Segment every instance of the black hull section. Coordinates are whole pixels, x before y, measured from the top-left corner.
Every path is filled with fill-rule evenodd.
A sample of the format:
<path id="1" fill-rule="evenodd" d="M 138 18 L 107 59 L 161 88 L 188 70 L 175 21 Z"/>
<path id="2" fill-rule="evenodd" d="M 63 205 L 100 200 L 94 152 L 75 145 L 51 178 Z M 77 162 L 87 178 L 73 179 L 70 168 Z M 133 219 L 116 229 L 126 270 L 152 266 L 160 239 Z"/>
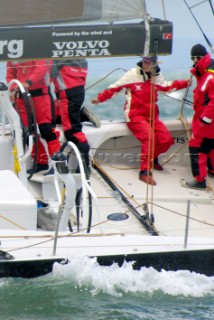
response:
<path id="1" fill-rule="evenodd" d="M 214 249 L 209 250 L 200 250 L 169 252 L 146 253 L 144 254 L 133 254 L 125 256 L 107 257 L 99 257 L 97 260 L 100 265 L 108 266 L 112 264 L 112 262 L 118 263 L 120 267 L 125 261 L 129 262 L 133 261 L 133 269 L 138 270 L 143 267 L 152 267 L 159 271 L 163 269 L 167 271 L 189 270 L 190 272 L 194 272 L 206 275 L 207 276 L 214 276 Z"/>
<path id="2" fill-rule="evenodd" d="M 62 259 L 46 259 L 48 260 L 44 260 L 22 261 L 11 260 L 7 261 L 0 261 L 0 278 L 5 277 L 17 277 L 28 278 L 32 278 L 40 276 L 47 274 L 51 272 L 53 268 L 53 264 L 56 262 L 60 263 L 64 263 Z"/>
<path id="3" fill-rule="evenodd" d="M 206 275 L 207 276 L 214 276 L 214 250 L 201 250 L 169 252 L 148 253 L 142 254 L 137 254 L 110 256 L 103 256 L 97 257 L 97 262 L 103 266 L 109 266 L 116 262 L 121 267 L 125 261 L 129 262 L 133 262 L 133 269 L 138 270 L 143 267 L 152 267 L 159 271 L 163 269 L 167 271 L 189 270 L 190 272 L 194 272 Z M 56 262 L 65 264 L 70 262 L 63 259 L 49 259 L 45 260 L 24 261 L 8 260 L 0 260 L 0 277 L 16 277 L 31 278 L 41 276 L 51 272 L 53 268 L 53 264 Z"/>

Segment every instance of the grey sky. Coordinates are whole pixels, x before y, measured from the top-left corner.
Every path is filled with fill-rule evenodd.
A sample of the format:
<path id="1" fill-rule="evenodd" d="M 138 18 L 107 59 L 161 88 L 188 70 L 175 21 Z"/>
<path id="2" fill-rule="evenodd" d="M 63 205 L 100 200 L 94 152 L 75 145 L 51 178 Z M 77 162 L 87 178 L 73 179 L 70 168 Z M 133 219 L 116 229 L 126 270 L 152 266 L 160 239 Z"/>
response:
<path id="1" fill-rule="evenodd" d="M 211 54 L 211 51 L 204 38 L 197 24 L 192 16 L 183 0 L 146 0 L 147 10 L 153 18 L 159 18 L 164 19 L 164 14 L 162 8 L 162 3 L 165 3 L 165 9 L 166 19 L 173 23 L 173 46 L 172 55 L 158 57 L 161 64 L 161 69 L 177 69 L 179 70 L 185 66 L 188 74 L 189 68 L 192 64 L 190 57 L 190 48 L 197 43 L 203 44 Z M 185 0 L 191 6 L 200 3 L 202 3 L 193 9 L 193 11 L 201 27 L 214 48 L 214 17 L 211 11 L 208 1 L 200 0 Z M 103 74 L 117 67 L 125 68 L 128 69 L 134 66 L 138 58 L 129 57 L 119 58 L 115 57 L 115 58 L 110 59 L 111 63 L 107 64 L 108 58 L 105 64 L 101 59 L 92 61 L 93 59 L 89 62 L 92 70 L 96 70 L 97 64 L 99 65 L 98 70 Z M 213 5 L 214 7 L 214 0 L 212 0 Z"/>
<path id="2" fill-rule="evenodd" d="M 190 50 L 193 45 L 197 43 L 200 43 L 204 45 L 211 54 L 211 49 L 206 42 L 197 24 L 192 16 L 183 0 L 164 0 L 166 17 L 169 20 L 173 22 L 173 39 L 173 52 L 172 56 L 168 57 L 167 60 L 168 65 L 175 63 L 177 65 L 187 65 L 191 64 L 190 57 Z M 201 27 L 211 43 L 214 47 L 214 17 L 209 5 L 208 1 L 196 0 L 186 0 L 189 6 L 193 6 L 197 4 L 202 3 L 201 4 L 192 8 L 192 10 Z M 147 9 L 153 16 L 161 12 L 163 19 L 163 13 L 160 8 L 162 4 L 162 0 L 147 0 Z M 213 5 L 214 7 L 214 0 L 212 0 Z M 162 59 L 166 62 L 166 58 Z"/>
<path id="3" fill-rule="evenodd" d="M 167 20 L 172 21 L 174 26 L 174 33 L 175 37 L 180 38 L 196 38 L 202 41 L 203 39 L 198 27 L 191 14 L 188 9 L 183 0 L 147 0 L 147 9 L 151 14 L 151 16 L 156 17 L 164 18 L 162 7 L 162 1 L 165 5 L 165 12 Z M 214 27 L 214 17 L 210 9 L 209 1 L 197 0 L 185 0 L 191 6 L 201 3 L 201 4 L 192 8 L 192 10 L 208 37 L 212 37 L 214 39 L 213 31 Z M 213 5 L 214 7 L 214 0 L 212 0 Z"/>

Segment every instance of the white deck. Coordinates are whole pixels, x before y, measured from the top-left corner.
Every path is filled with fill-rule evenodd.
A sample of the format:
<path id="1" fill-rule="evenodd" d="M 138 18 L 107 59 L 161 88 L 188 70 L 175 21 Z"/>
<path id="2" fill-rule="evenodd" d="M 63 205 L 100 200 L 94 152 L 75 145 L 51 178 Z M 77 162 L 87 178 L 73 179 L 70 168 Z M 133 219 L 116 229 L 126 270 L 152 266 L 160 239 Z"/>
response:
<path id="1" fill-rule="evenodd" d="M 103 169 L 107 171 L 109 176 L 115 181 L 119 181 L 118 186 L 122 192 L 125 190 L 125 195 L 135 207 L 138 207 L 144 203 L 148 203 L 149 211 L 155 214 L 155 226 L 161 235 L 184 236 L 187 210 L 187 199 L 191 200 L 190 209 L 190 236 L 204 236 L 213 237 L 214 231 L 214 221 L 213 194 L 210 190 L 209 192 L 185 188 L 182 185 L 182 180 L 191 180 L 192 178 L 191 172 L 189 167 L 183 168 L 185 167 L 167 165 L 163 171 L 154 171 L 154 178 L 158 184 L 152 187 L 147 185 L 139 180 L 138 177 L 139 169 L 132 170 L 127 168 L 119 169 L 111 168 L 108 166 L 103 166 Z M 210 177 L 209 182 L 214 189 L 214 179 Z M 98 194 L 101 198 L 101 191 L 99 188 Z"/>

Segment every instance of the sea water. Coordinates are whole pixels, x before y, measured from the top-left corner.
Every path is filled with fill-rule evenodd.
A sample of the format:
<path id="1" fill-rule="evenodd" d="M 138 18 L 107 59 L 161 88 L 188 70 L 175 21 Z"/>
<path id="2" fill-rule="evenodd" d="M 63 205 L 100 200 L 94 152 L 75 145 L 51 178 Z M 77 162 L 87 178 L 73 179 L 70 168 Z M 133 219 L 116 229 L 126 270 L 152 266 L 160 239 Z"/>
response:
<path id="1" fill-rule="evenodd" d="M 88 59 L 88 65 L 89 69 L 86 86 L 86 92 L 84 105 L 88 107 L 102 120 L 124 120 L 123 109 L 125 101 L 125 97 L 124 90 L 117 94 L 111 99 L 96 106 L 91 103 L 91 100 L 97 96 L 97 94 L 105 89 L 111 84 L 118 80 L 125 72 L 131 68 L 135 67 L 136 63 L 142 58 L 131 57 L 127 58 L 116 57 L 118 58 L 100 58 Z M 181 109 L 185 117 L 192 117 L 192 106 L 186 104 L 182 107 L 185 89 L 166 95 L 159 93 L 158 102 L 159 110 L 161 119 L 177 119 Z M 189 66 L 173 66 L 168 67 L 167 62 L 163 62 L 165 57 L 160 57 L 160 65 L 161 71 L 165 78 L 170 81 L 176 79 L 186 79 L 190 77 Z M 0 63 L 0 81 L 6 83 L 5 79 L 6 73 L 6 63 Z M 193 86 L 188 91 L 187 99 L 192 101 L 192 90 Z M 52 92 L 54 97 L 54 89 L 52 86 Z"/>
<path id="2" fill-rule="evenodd" d="M 103 267 L 96 264 L 96 259 L 80 258 L 74 259 L 67 265 L 60 265 L 55 263 L 53 273 L 34 279 L 4 278 L 0 280 L 0 296 L 1 306 L 0 319 L 9 320 L 44 320 L 51 319 L 106 320 L 181 320 L 185 319 L 198 320 L 213 320 L 214 308 L 214 277 L 209 277 L 187 271 L 172 272 L 163 270 L 159 272 L 152 268 L 143 268 L 139 271 L 133 270 L 131 263 L 126 263 L 121 268 L 116 264 L 109 267 Z"/>

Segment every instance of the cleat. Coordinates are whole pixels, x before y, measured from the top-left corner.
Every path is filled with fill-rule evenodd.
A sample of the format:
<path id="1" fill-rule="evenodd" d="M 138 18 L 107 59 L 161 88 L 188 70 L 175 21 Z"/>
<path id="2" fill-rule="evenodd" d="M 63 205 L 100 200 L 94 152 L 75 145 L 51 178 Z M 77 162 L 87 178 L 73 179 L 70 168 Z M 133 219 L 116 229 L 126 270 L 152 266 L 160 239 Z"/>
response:
<path id="1" fill-rule="evenodd" d="M 185 182 L 181 185 L 187 188 L 202 190 L 206 190 L 207 186 L 206 184 L 206 180 L 205 180 L 201 182 L 198 182 L 195 178 L 194 180 L 189 182 Z"/>
<path id="2" fill-rule="evenodd" d="M 148 173 L 147 170 L 144 170 L 140 172 L 139 176 L 139 180 L 147 184 L 154 185 L 158 184 L 156 182 L 151 175 L 150 171 L 148 175 Z"/>
<path id="3" fill-rule="evenodd" d="M 33 169 L 34 168 L 27 170 L 28 175 L 29 173 L 30 175 L 33 171 L 34 174 L 38 173 L 42 171 L 47 171 L 49 169 L 49 165 L 47 164 L 36 164 L 34 172 Z"/>
<path id="4" fill-rule="evenodd" d="M 81 112 L 82 115 L 85 122 L 86 121 L 91 122 L 95 127 L 99 128 L 101 125 L 100 119 L 89 109 L 85 107 L 82 107 Z"/>

